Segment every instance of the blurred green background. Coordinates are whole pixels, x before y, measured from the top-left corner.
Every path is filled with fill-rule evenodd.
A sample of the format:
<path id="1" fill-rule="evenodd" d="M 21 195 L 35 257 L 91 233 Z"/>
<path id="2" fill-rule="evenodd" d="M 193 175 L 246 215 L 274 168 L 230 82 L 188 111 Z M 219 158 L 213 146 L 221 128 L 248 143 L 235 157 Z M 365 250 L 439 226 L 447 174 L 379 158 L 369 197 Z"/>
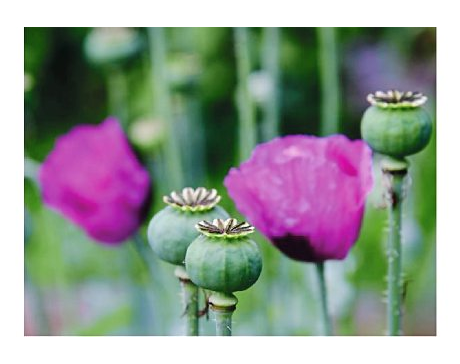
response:
<path id="1" fill-rule="evenodd" d="M 93 59 L 87 45 L 91 28 L 25 28 L 25 89 L 24 93 L 25 163 L 25 240 L 25 335 L 181 335 L 182 326 L 179 284 L 173 276 L 174 267 L 161 261 L 144 245 L 147 265 L 129 241 L 117 247 L 108 247 L 92 241 L 78 228 L 43 205 L 36 179 L 36 169 L 53 147 L 56 138 L 78 123 L 100 123 L 108 114 L 119 116 L 139 157 L 152 174 L 154 186 L 153 200 L 149 217 L 163 207 L 162 195 L 186 185 L 216 187 L 223 197 L 221 205 L 233 215 L 240 217 L 221 183 L 229 169 L 247 158 L 250 145 L 271 139 L 274 135 L 301 134 L 323 135 L 340 132 L 353 139 L 360 137 L 360 118 L 367 105 L 367 93 L 391 88 L 420 91 L 430 97 L 426 107 L 435 122 L 436 28 L 246 28 L 240 34 L 231 28 L 202 28 L 128 29 L 133 53 L 124 59 L 101 64 Z M 380 185 L 380 171 L 375 167 L 376 186 L 369 199 L 360 238 L 345 261 L 326 263 L 326 275 L 335 330 L 337 335 L 383 335 L 385 323 L 384 297 L 386 268 L 385 255 L 386 218 Z M 404 214 L 403 235 L 404 269 L 406 280 L 404 327 L 406 335 L 436 335 L 436 138 L 434 134 L 427 148 L 410 159 L 411 163 Z M 249 290 L 237 294 L 239 304 L 234 316 L 233 335 L 316 335 L 319 331 L 317 293 L 313 266 L 289 260 L 259 235 L 257 240 L 263 252 L 264 267 L 258 282 Z M 202 334 L 214 335 L 212 313 L 210 320 L 201 319 Z M 144 237 L 147 220 L 139 233 Z"/>

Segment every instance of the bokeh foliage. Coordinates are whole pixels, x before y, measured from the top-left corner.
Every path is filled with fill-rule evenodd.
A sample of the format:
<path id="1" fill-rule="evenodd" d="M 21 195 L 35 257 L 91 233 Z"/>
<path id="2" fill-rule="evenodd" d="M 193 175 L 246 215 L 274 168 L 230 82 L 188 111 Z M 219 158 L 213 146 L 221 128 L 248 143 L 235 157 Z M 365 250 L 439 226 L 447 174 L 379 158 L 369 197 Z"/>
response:
<path id="1" fill-rule="evenodd" d="M 104 335 L 133 334 L 173 335 L 181 332 L 179 285 L 173 277 L 173 267 L 159 260 L 145 247 L 151 264 L 149 269 L 137 253 L 132 241 L 115 248 L 103 246 L 92 241 L 66 220 L 43 206 L 32 168 L 27 164 L 25 183 L 25 334 L 49 334 Z M 234 102 L 237 79 L 234 40 L 231 28 L 166 28 L 168 78 L 176 126 L 174 133 L 178 141 L 187 185 L 216 187 L 223 196 L 222 206 L 240 218 L 221 183 L 230 167 L 238 165 L 238 113 Z M 25 158 L 40 163 L 49 152 L 57 137 L 75 125 L 83 123 L 99 123 L 109 114 L 107 76 L 104 70 L 88 63 L 83 52 L 83 41 L 91 28 L 25 28 L 25 73 L 30 81 L 25 93 Z M 340 97 L 340 132 L 352 138 L 360 138 L 360 118 L 367 105 L 365 99 L 368 92 L 391 88 L 419 90 L 429 96 L 427 108 L 435 122 L 435 93 L 436 31 L 432 28 L 336 28 Z M 329 262 L 326 269 L 337 334 L 381 335 L 384 327 L 385 252 L 386 212 L 380 206 L 383 202 L 378 167 L 375 171 L 376 186 L 369 200 L 360 239 L 345 262 Z M 261 277 L 254 287 L 237 295 L 240 301 L 235 316 L 235 335 L 311 335 L 317 333 L 317 303 L 313 267 L 285 258 L 261 236 L 256 237 L 263 254 L 264 266 Z M 404 214 L 404 260 L 407 283 L 405 315 L 406 335 L 432 335 L 436 333 L 435 307 L 436 175 L 436 139 L 434 134 L 426 150 L 411 158 L 410 180 Z M 321 94 L 318 36 L 314 28 L 282 28 L 280 48 L 280 134 L 318 134 L 320 130 Z M 156 116 L 146 28 L 138 28 L 145 42 L 143 51 L 123 66 L 127 84 L 127 121 L 131 126 L 140 120 L 154 120 Z M 154 197 L 149 216 L 162 208 L 161 195 L 167 192 L 163 170 L 165 162 L 160 146 L 149 150 L 138 149 L 139 156 L 154 175 Z M 261 53 L 263 28 L 249 28 L 251 68 L 254 72 L 262 67 Z M 213 322 L 202 320 L 204 334 L 213 335 Z M 261 141 L 261 107 L 256 108 L 258 137 Z M 140 234 L 145 236 L 145 225 Z"/>

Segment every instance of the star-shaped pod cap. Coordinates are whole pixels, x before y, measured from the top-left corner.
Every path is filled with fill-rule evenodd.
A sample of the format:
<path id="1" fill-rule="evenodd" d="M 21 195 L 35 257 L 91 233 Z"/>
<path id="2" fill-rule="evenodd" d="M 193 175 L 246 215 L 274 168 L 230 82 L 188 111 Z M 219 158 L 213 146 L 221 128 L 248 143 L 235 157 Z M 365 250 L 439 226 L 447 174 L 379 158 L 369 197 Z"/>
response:
<path id="1" fill-rule="evenodd" d="M 378 91 L 367 96 L 367 100 L 371 105 L 365 112 L 362 118 L 361 125 L 361 133 L 363 138 L 371 147 L 374 151 L 397 159 L 401 159 L 418 152 L 425 148 L 429 141 L 432 131 L 432 123 L 429 113 L 421 106 L 427 101 L 427 97 L 420 92 L 389 90 L 386 92 Z"/>
<path id="2" fill-rule="evenodd" d="M 245 236 L 254 232 L 255 228 L 247 222 L 242 222 L 238 223 L 237 219 L 231 218 L 226 220 L 220 219 L 214 219 L 212 223 L 207 221 L 202 221 L 197 224 L 196 227 L 198 231 L 207 236 L 216 237 L 233 238 L 237 238 Z"/>
<path id="3" fill-rule="evenodd" d="M 403 92 L 396 90 L 388 90 L 387 92 L 379 91 L 372 93 L 367 96 L 367 100 L 371 105 L 380 107 L 381 108 L 414 108 L 418 107 L 422 105 L 427 101 L 427 97 L 420 92 L 413 92 L 411 91 Z"/>
<path id="4" fill-rule="evenodd" d="M 255 231 L 254 227 L 245 222 L 238 223 L 237 219 L 231 218 L 227 219 L 215 219 L 211 222 L 204 220 L 196 224 L 196 229 L 202 234 L 191 243 L 186 252 L 185 265 L 187 272 L 192 282 L 205 289 L 226 294 L 227 296 L 233 292 L 245 290 L 254 284 L 260 275 L 262 267 L 262 258 L 257 243 L 245 236 Z M 224 303 L 213 301 L 213 308 Z M 236 305 L 235 300 L 229 305 Z M 226 307 L 230 302 L 225 302 Z"/>
<path id="5" fill-rule="evenodd" d="M 177 208 L 183 211 L 189 211 L 193 212 L 210 210 L 220 201 L 221 197 L 217 193 L 216 189 L 208 189 L 201 187 L 194 189 L 189 187 L 185 187 L 181 192 L 172 191 L 169 196 L 164 196 L 163 201 L 167 204 L 175 208 Z"/>

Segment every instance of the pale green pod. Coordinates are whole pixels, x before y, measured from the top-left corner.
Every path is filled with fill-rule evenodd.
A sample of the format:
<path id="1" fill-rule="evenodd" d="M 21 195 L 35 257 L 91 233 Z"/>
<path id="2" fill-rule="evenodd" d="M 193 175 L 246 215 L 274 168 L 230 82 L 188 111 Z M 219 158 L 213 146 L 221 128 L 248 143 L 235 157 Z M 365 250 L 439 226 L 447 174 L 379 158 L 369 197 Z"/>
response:
<path id="1" fill-rule="evenodd" d="M 197 226 L 203 234 L 193 241 L 187 251 L 185 262 L 187 272 L 192 282 L 201 287 L 210 290 L 229 294 L 233 292 L 245 290 L 254 284 L 260 276 L 262 265 L 261 253 L 256 243 L 246 235 L 253 231 L 253 227 L 246 223 L 237 224 L 236 219 L 214 220 L 213 224 L 203 221 Z"/>
<path id="2" fill-rule="evenodd" d="M 134 29 L 121 27 L 111 27 L 107 28 L 95 28 L 90 31 L 85 39 L 84 44 L 85 55 L 90 62 L 99 65 L 104 65 L 124 62 L 139 53 L 143 46 L 143 42 L 140 33 Z"/>
<path id="3" fill-rule="evenodd" d="M 368 99 L 371 105 L 365 112 L 362 118 L 361 125 L 361 131 L 362 137 L 371 147 L 376 152 L 398 158 L 402 158 L 416 153 L 425 148 L 429 141 L 432 131 L 432 123 L 429 114 L 420 106 L 426 101 L 426 97 L 419 93 L 415 93 L 409 92 L 403 93 L 396 91 L 388 91 L 387 93 L 379 92 L 369 95 Z"/>
<path id="4" fill-rule="evenodd" d="M 187 249 L 194 239 L 198 237 L 199 233 L 194 226 L 203 219 L 211 220 L 217 218 L 225 219 L 229 217 L 228 213 L 222 208 L 216 205 L 220 199 L 215 190 L 208 190 L 201 188 L 194 190 L 190 188 L 186 188 L 180 193 L 173 192 L 170 196 L 165 197 L 164 200 L 169 205 L 154 215 L 149 224 L 147 233 L 149 243 L 155 253 L 163 260 L 176 265 L 184 264 L 185 256 Z"/>

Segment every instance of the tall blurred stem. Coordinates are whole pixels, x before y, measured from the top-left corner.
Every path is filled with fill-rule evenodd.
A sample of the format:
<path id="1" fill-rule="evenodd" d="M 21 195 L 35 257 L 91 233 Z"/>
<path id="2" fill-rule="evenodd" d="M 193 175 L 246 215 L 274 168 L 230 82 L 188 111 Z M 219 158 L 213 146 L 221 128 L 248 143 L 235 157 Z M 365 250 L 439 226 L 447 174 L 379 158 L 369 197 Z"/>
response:
<path id="1" fill-rule="evenodd" d="M 317 262 L 316 265 L 318 284 L 320 295 L 321 310 L 321 314 L 323 329 L 323 335 L 328 336 L 333 335 L 332 325 L 328 309 L 327 292 L 325 280 L 324 267 L 324 262 Z"/>
<path id="2" fill-rule="evenodd" d="M 247 28 L 234 28 L 235 49 L 238 81 L 236 96 L 239 120 L 239 161 L 244 160 L 250 156 L 252 150 L 255 146 L 257 141 L 257 134 L 255 122 L 255 112 L 253 103 L 248 88 L 248 80 L 251 66 L 250 61 L 249 33 Z"/>
<path id="3" fill-rule="evenodd" d="M 127 103 L 127 83 L 126 76 L 123 71 L 119 66 L 111 66 L 108 71 L 107 78 L 108 99 L 109 109 L 110 114 L 117 117 L 125 130 L 128 122 Z"/>
<path id="4" fill-rule="evenodd" d="M 321 107 L 321 116 L 320 135 L 325 136 L 339 132 L 339 74 L 337 60 L 335 28 L 319 27 L 317 31 L 319 54 L 318 60 L 320 72 L 320 79 L 322 96 Z M 321 302 L 321 310 L 323 326 L 323 335 L 333 335 L 332 326 L 328 310 L 326 285 L 324 271 L 324 262 L 316 263 L 316 265 Z"/>
<path id="5" fill-rule="evenodd" d="M 154 94 L 154 103 L 156 112 L 164 124 L 164 128 L 166 135 L 166 140 L 164 148 L 164 153 L 166 161 L 166 171 L 170 189 L 177 189 L 181 188 L 183 184 L 182 165 L 178 141 L 174 132 L 174 123 L 170 97 L 169 81 L 167 76 L 166 57 L 166 41 L 164 28 L 148 28 L 148 32 L 150 45 L 150 56 L 152 72 L 152 86 Z"/>
<path id="6" fill-rule="evenodd" d="M 323 136 L 333 134 L 339 132 L 340 125 L 339 124 L 339 74 L 337 58 L 337 49 L 335 29 L 328 27 L 318 27 L 317 32 L 319 51 L 319 63 L 322 100 L 321 105 L 321 117 L 320 134 Z"/>
<path id="7" fill-rule="evenodd" d="M 271 140 L 279 134 L 279 72 L 279 55 L 280 29 L 276 27 L 268 27 L 263 29 L 263 44 L 262 67 L 269 77 L 271 86 L 269 96 L 267 100 L 265 100 L 263 107 L 264 121 L 262 133 L 264 141 Z"/>

